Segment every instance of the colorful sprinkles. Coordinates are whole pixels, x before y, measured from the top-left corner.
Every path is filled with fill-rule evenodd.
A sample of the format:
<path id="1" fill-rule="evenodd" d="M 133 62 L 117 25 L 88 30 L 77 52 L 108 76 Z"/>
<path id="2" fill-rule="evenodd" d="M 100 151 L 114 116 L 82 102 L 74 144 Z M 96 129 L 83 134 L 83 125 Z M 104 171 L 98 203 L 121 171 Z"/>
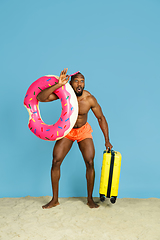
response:
<path id="1" fill-rule="evenodd" d="M 45 137 L 47 140 L 51 140 L 49 138 Z"/>

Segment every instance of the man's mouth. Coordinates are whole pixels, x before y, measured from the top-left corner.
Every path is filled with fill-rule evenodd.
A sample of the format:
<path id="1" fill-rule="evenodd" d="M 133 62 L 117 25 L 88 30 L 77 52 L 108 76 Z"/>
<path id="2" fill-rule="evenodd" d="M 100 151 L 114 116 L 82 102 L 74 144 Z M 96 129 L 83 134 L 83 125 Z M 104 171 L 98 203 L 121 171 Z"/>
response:
<path id="1" fill-rule="evenodd" d="M 85 88 L 83 88 L 80 86 L 76 88 L 74 88 L 75 93 L 77 97 L 80 96 L 82 96 L 83 92 L 83 89 Z"/>
<path id="2" fill-rule="evenodd" d="M 80 88 L 79 86 L 76 90 L 79 92 L 83 91 L 82 90 L 81 86 Z"/>

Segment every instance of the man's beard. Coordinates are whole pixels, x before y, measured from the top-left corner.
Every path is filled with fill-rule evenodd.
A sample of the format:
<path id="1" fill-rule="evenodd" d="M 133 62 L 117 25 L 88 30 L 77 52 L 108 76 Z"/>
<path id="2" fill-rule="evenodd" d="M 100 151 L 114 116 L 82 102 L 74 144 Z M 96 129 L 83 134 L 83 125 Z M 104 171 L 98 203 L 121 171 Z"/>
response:
<path id="1" fill-rule="evenodd" d="M 82 87 L 80 92 L 77 92 L 75 89 L 74 91 L 77 97 L 82 96 L 84 88 L 83 89 Z"/>
<path id="2" fill-rule="evenodd" d="M 82 91 L 77 93 L 75 90 L 76 97 L 77 96 L 82 96 L 83 92 L 83 89 Z"/>

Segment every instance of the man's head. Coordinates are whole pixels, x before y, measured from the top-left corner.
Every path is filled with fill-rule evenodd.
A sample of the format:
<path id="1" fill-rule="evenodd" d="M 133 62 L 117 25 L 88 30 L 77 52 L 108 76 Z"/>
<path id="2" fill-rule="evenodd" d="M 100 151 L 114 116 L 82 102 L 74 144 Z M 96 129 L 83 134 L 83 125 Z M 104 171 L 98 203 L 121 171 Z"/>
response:
<path id="1" fill-rule="evenodd" d="M 75 92 L 76 96 L 81 96 L 83 93 L 84 88 L 85 84 L 85 79 L 83 75 L 79 72 L 78 73 L 72 76 L 71 75 L 71 79 L 70 83 Z"/>

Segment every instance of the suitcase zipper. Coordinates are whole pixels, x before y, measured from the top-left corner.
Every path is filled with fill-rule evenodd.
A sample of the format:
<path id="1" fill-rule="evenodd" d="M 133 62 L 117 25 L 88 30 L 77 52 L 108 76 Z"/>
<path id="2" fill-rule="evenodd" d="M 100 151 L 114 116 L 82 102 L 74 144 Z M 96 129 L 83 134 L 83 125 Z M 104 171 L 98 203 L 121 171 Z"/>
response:
<path id="1" fill-rule="evenodd" d="M 108 182 L 107 195 L 106 195 L 109 199 L 110 197 L 111 191 L 112 179 L 113 173 L 114 163 L 115 155 L 114 151 L 111 150 L 111 161 L 110 165 L 109 178 Z"/>

